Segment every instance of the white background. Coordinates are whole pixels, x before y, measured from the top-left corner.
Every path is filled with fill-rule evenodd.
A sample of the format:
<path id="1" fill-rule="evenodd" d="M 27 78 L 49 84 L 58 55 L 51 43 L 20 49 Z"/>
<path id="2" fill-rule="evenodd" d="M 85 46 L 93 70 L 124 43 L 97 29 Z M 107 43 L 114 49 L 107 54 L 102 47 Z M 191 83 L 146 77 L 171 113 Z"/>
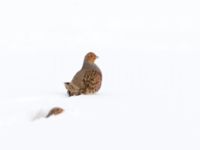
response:
<path id="1" fill-rule="evenodd" d="M 32 1 L 18 0 L 0 0 L 0 117 L 0 149 L 6 150 L 17 149 L 23 150 L 34 149 L 85 150 L 119 150 L 180 150 L 200 150 L 200 130 L 200 72 L 199 68 L 200 60 L 200 31 L 199 4 L 197 0 L 170 0 L 166 1 L 152 0 L 129 1 L 125 0 L 103 0 L 99 1 L 91 0 L 36 0 Z M 88 51 L 93 51 L 100 57 L 96 62 L 103 72 L 103 84 L 101 89 L 97 94 L 88 96 L 67 97 L 63 82 L 70 81 L 73 76 L 81 67 L 84 56 Z M 65 109 L 62 115 L 45 119 L 46 114 L 53 106 L 59 106 Z"/>

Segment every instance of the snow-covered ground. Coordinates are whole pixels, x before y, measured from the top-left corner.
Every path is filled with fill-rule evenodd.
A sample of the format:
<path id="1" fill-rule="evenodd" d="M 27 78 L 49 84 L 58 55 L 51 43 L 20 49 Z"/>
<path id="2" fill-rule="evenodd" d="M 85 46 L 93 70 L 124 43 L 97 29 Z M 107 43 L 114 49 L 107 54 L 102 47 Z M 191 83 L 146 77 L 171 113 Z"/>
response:
<path id="1" fill-rule="evenodd" d="M 0 91 L 0 150 L 7 150 L 17 149 L 24 150 L 56 150 L 144 150 L 200 150 L 200 143 L 200 67 L 200 20 L 199 16 L 200 12 L 198 2 L 194 0 L 190 1 L 178 0 L 159 1 L 155 0 L 129 1 L 106 0 L 96 1 L 88 0 L 78 1 L 66 0 L 50 1 L 44 0 L 26 1 L 2 0 L 0 4 Z M 100 57 L 96 62 L 103 72 L 103 84 L 101 90 L 95 95 L 67 97 L 63 82 L 70 81 L 73 76 L 81 67 L 84 55 L 89 51 L 93 51 Z M 58 116 L 48 118 L 44 118 L 50 109 L 56 105 L 65 109 L 64 113 Z"/>

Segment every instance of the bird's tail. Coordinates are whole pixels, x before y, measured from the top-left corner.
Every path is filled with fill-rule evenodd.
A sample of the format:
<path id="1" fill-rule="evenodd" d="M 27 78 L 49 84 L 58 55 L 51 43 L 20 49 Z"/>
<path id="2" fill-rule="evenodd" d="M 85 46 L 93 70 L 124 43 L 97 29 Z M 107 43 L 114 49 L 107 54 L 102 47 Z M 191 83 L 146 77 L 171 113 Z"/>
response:
<path id="1" fill-rule="evenodd" d="M 64 84 L 66 89 L 69 90 L 69 87 L 70 83 L 69 82 L 65 82 Z"/>
<path id="2" fill-rule="evenodd" d="M 70 82 L 65 82 L 64 85 L 67 90 L 68 95 L 71 96 L 73 95 L 70 89 L 71 89 L 70 86 Z"/>
<path id="3" fill-rule="evenodd" d="M 68 95 L 71 96 L 76 95 L 80 95 L 80 89 L 74 84 L 69 82 L 65 82 L 64 84 L 66 89 L 68 90 Z"/>

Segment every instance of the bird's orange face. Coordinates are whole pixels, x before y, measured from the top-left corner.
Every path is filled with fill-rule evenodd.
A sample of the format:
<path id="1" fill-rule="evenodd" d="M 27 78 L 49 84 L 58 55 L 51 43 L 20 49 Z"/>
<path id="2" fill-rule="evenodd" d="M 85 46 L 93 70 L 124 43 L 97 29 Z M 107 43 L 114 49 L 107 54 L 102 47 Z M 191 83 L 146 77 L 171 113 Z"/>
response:
<path id="1" fill-rule="evenodd" d="M 86 54 L 85 59 L 87 62 L 91 63 L 91 64 L 95 62 L 95 60 L 99 57 L 97 56 L 96 55 L 96 54 L 92 52 L 90 52 Z"/>

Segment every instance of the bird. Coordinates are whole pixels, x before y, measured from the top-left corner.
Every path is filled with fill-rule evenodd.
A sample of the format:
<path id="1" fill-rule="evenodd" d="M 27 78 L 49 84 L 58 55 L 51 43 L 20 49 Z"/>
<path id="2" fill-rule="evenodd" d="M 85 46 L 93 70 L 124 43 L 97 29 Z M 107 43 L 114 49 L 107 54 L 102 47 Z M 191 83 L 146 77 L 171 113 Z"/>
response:
<path id="1" fill-rule="evenodd" d="M 95 60 L 99 57 L 93 52 L 89 52 L 85 55 L 82 67 L 74 76 L 71 81 L 72 82 L 66 82 L 64 83 L 65 87 L 67 90 L 69 97 L 72 96 L 77 96 L 83 94 L 85 95 L 97 93 L 101 87 L 102 83 L 102 73 L 100 69 L 95 63 Z"/>
<path id="2" fill-rule="evenodd" d="M 46 117 L 47 118 L 53 115 L 57 115 L 62 113 L 64 110 L 64 109 L 59 107 L 55 107 L 53 108 L 52 108 L 49 112 Z"/>

